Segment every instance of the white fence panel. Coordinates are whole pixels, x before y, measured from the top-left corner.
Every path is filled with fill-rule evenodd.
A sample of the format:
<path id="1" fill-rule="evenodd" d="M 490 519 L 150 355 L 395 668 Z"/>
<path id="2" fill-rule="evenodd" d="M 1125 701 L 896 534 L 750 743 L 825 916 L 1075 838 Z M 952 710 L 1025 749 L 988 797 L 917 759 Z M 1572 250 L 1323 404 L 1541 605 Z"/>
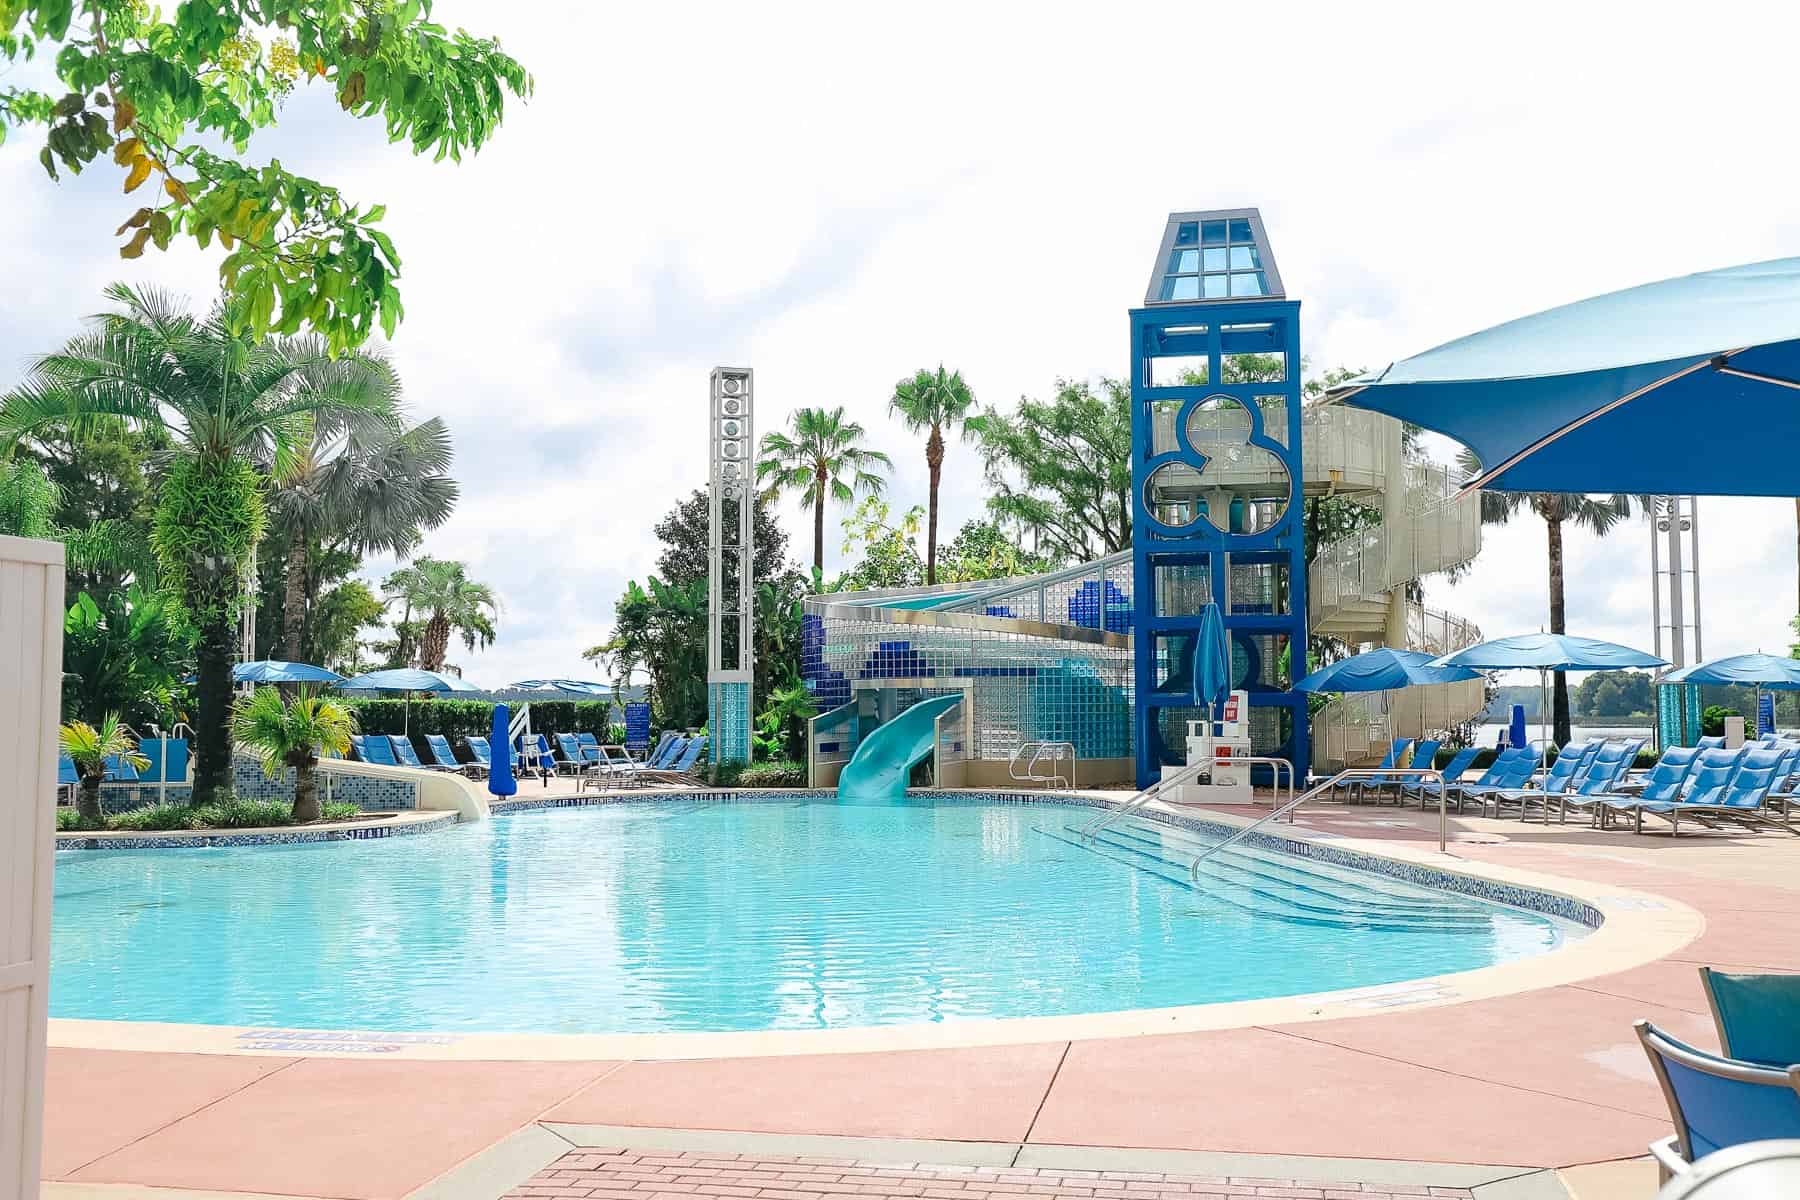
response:
<path id="1" fill-rule="evenodd" d="M 29 1200 L 37 1197 L 41 1149 L 54 834 L 55 739 L 60 705 L 62 600 L 64 591 L 63 547 L 57 543 L 0 537 L 0 1195 Z"/>

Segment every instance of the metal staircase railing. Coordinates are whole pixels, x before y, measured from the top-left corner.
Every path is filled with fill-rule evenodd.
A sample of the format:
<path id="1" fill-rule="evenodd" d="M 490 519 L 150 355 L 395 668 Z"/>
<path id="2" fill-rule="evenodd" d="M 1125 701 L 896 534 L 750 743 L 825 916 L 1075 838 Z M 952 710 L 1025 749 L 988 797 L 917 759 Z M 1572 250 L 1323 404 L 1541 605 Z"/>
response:
<path id="1" fill-rule="evenodd" d="M 1292 814 L 1310 799 L 1333 790 L 1342 783 L 1352 780 L 1378 777 L 1387 778 L 1398 775 L 1437 781 L 1439 798 L 1439 825 L 1438 848 L 1440 853 L 1445 852 L 1447 843 L 1447 800 L 1442 773 L 1434 768 L 1390 768 L 1349 769 L 1341 771 L 1249 825 L 1239 829 L 1224 840 L 1200 854 L 1190 866 L 1190 879 L 1197 882 L 1201 864 L 1270 823 L 1285 815 L 1292 824 Z"/>

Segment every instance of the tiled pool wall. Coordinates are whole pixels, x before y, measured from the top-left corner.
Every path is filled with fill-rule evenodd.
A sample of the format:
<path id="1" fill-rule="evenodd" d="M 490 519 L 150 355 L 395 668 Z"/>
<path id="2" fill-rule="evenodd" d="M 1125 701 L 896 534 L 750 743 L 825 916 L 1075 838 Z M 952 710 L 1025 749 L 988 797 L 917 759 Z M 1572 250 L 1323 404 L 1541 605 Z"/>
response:
<path id="1" fill-rule="evenodd" d="M 322 802 L 328 777 L 331 802 L 351 802 L 366 812 L 412 811 L 418 808 L 418 784 L 410 780 L 319 771 L 318 776 Z M 292 802 L 294 770 L 285 768 L 273 778 L 266 775 L 257 759 L 236 755 L 233 765 L 235 795 L 246 800 Z M 174 804 L 188 804 L 192 793 L 190 784 L 170 784 L 162 790 L 155 784 L 121 785 L 107 784 L 102 787 L 103 809 L 110 813 L 124 812 L 164 801 Z"/>
<path id="2" fill-rule="evenodd" d="M 1584 901 L 1550 892 L 1392 859 L 1355 850 L 1266 833 L 1254 833 L 1243 839 L 1252 845 L 1334 865 L 1384 875 L 1406 882 L 1561 918 L 1588 928 L 1597 928 L 1605 922 L 1602 912 Z M 494 817 L 554 808 L 585 807 L 605 804 L 708 801 L 722 803 L 765 802 L 793 802 L 833 796 L 827 790 L 694 790 L 650 793 L 609 793 L 491 801 L 490 810 Z M 909 788 L 907 797 L 944 803 L 1082 806 L 1105 810 L 1117 807 L 1113 802 L 1095 797 L 1049 792 L 974 791 Z M 1221 837 L 1240 831 L 1238 826 L 1184 814 L 1145 809 L 1132 814 L 1143 819 Z"/>
<path id="3" fill-rule="evenodd" d="M 223 848 L 280 845 L 406 837 L 446 829 L 455 825 L 459 818 L 457 813 L 446 811 L 401 824 L 374 823 L 349 825 L 341 828 L 293 828 L 278 830 L 228 830 L 132 835 L 115 834 L 103 836 L 58 834 L 56 841 L 56 850 L 121 850 Z"/>

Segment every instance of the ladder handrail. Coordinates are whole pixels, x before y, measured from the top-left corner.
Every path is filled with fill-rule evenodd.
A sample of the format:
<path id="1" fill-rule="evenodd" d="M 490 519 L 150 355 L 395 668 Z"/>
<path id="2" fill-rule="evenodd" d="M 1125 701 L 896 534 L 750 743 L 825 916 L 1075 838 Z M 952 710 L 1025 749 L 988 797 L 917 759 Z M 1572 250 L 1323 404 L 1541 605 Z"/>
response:
<path id="1" fill-rule="evenodd" d="M 1115 822 L 1141 809 L 1166 789 L 1185 783 L 1214 768 L 1214 762 L 1207 760 L 1199 763 L 1191 764 L 1140 791 L 1119 806 L 1108 811 L 1083 826 L 1078 832 L 1078 837 L 1091 838 Z"/>
<path id="2" fill-rule="evenodd" d="M 1073 786 L 1073 771 L 1078 755 L 1072 742 L 1064 741 L 1032 740 L 1024 742 L 1014 751 L 1008 762 L 1009 778 L 1017 781 L 1054 783 L 1061 781 L 1064 786 Z M 1051 756 L 1052 772 L 1046 776 L 1035 773 L 1037 765 L 1047 753 Z M 1067 778 L 1053 768 L 1064 756 L 1065 749 L 1071 765 L 1071 775 Z M 1025 763 L 1023 775 L 1018 771 L 1019 759 L 1028 750 L 1032 750 L 1032 757 Z"/>
<path id="3" fill-rule="evenodd" d="M 1427 781 L 1437 780 L 1440 801 L 1439 853 L 1445 852 L 1447 841 L 1447 800 L 1442 772 L 1434 768 L 1387 767 L 1346 769 L 1308 790 L 1295 799 L 1233 833 L 1224 840 L 1200 854 L 1190 866 L 1190 879 L 1197 882 L 1200 865 L 1216 854 L 1243 839 L 1266 824 L 1286 815 L 1292 820 L 1291 813 L 1314 796 L 1333 790 L 1343 781 L 1400 775 L 1417 776 Z"/>

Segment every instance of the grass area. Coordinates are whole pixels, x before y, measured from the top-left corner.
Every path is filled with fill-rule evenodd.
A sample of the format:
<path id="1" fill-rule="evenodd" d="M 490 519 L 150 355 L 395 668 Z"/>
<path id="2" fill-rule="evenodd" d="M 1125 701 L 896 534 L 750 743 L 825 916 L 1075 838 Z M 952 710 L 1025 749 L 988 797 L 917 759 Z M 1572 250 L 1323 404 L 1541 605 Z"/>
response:
<path id="1" fill-rule="evenodd" d="M 197 806 L 173 804 L 156 804 L 106 816 L 100 824 L 84 822 L 73 808 L 62 808 L 57 811 L 58 832 L 85 831 L 174 831 L 259 828 L 292 825 L 292 808 L 287 802 L 234 799 L 225 803 Z M 323 821 L 339 821 L 354 818 L 362 812 L 356 804 L 334 802 L 323 805 Z"/>

